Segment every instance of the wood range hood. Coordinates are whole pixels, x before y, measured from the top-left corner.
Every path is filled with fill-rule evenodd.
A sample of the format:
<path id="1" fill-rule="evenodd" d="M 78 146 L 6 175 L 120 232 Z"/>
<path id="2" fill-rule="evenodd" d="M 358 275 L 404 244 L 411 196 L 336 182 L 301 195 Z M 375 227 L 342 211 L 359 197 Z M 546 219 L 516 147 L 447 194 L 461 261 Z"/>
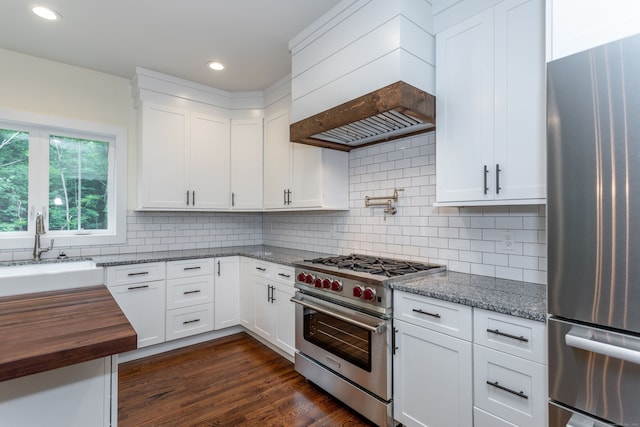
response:
<path id="1" fill-rule="evenodd" d="M 322 112 L 294 123 L 290 125 L 290 139 L 294 142 L 345 151 L 364 146 L 388 141 L 435 130 L 435 97 L 428 93 L 404 82 L 399 81 Z"/>

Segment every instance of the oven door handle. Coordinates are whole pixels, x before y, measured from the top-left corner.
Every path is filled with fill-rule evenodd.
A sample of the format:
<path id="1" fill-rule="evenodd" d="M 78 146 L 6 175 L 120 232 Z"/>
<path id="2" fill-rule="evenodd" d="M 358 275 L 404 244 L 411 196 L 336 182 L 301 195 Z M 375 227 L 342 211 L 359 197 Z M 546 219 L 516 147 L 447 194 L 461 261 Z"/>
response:
<path id="1" fill-rule="evenodd" d="M 368 324 L 348 317 L 327 308 L 314 304 L 299 300 L 293 297 L 289 300 L 304 307 L 305 307 L 336 318 L 345 322 L 367 330 L 372 332 L 378 334 L 384 333 L 386 329 L 386 323 L 384 322 L 379 323 L 375 324 Z"/>

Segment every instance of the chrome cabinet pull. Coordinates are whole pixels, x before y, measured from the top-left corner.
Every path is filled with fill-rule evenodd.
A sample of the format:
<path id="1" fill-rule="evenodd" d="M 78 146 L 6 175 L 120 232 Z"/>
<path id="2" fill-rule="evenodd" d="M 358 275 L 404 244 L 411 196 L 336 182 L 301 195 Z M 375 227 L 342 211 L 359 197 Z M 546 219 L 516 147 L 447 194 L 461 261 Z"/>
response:
<path id="1" fill-rule="evenodd" d="M 499 194 L 500 192 L 501 187 L 500 186 L 500 172 L 502 171 L 499 166 L 499 164 L 496 164 L 496 194 Z"/>
<path id="2" fill-rule="evenodd" d="M 195 206 L 195 191 L 196 190 L 192 191 L 192 206 Z"/>
<path id="3" fill-rule="evenodd" d="M 517 392 L 511 389 L 506 387 L 499 384 L 498 381 L 492 382 L 488 380 L 486 382 L 487 384 L 504 391 L 525 399 L 526 399 L 530 398 L 523 391 Z"/>
<path id="4" fill-rule="evenodd" d="M 266 272 L 266 268 L 260 267 L 255 267 L 256 269 L 264 272 L 265 270 Z"/>
<path id="5" fill-rule="evenodd" d="M 396 334 L 398 333 L 398 329 L 394 327 L 393 329 L 392 338 L 392 347 L 391 345 L 392 351 L 392 355 L 394 355 L 396 354 L 396 350 L 398 350 L 398 348 L 396 344 Z"/>
<path id="6" fill-rule="evenodd" d="M 413 309 L 412 311 L 417 313 L 429 316 L 436 318 L 442 318 L 440 317 L 442 316 L 437 313 L 432 313 L 424 311 L 420 309 Z"/>
<path id="7" fill-rule="evenodd" d="M 132 273 L 128 273 L 128 276 L 135 276 L 146 275 L 150 273 L 147 271 L 143 271 L 145 272 L 138 272 Z"/>
<path id="8" fill-rule="evenodd" d="M 282 277 L 288 278 L 292 277 L 288 274 L 280 273 L 277 274 Z"/>
<path id="9" fill-rule="evenodd" d="M 289 188 L 287 191 L 287 204 L 290 205 L 291 203 L 291 191 Z"/>
<path id="10" fill-rule="evenodd" d="M 193 267 L 184 267 L 183 269 L 184 271 L 195 270 L 201 269 L 201 266 L 195 266 Z"/>
<path id="11" fill-rule="evenodd" d="M 186 203 L 188 207 L 190 203 L 190 197 L 188 189 L 186 192 Z"/>
<path id="12" fill-rule="evenodd" d="M 182 293 L 185 295 L 199 293 L 202 291 L 200 290 L 190 290 L 192 291 L 186 291 Z"/>
<path id="13" fill-rule="evenodd" d="M 220 276 L 221 272 L 220 274 L 221 268 L 221 263 L 219 260 L 217 263 L 217 275 Z"/>
<path id="14" fill-rule="evenodd" d="M 143 289 L 149 288 L 149 285 L 141 285 L 139 286 L 135 286 L 129 287 L 126 289 L 130 290 Z"/>
<path id="15" fill-rule="evenodd" d="M 183 325 L 199 322 L 202 319 L 192 319 L 194 320 L 183 321 Z"/>
<path id="16" fill-rule="evenodd" d="M 493 329 L 487 328 L 486 331 L 500 336 L 506 337 L 517 340 L 523 342 L 528 342 L 529 340 L 523 336 L 518 336 L 499 331 L 498 329 Z"/>
<path id="17" fill-rule="evenodd" d="M 487 178 L 489 171 L 487 165 L 484 165 L 484 192 L 485 196 L 487 194 L 489 189 L 487 183 Z"/>
<path id="18" fill-rule="evenodd" d="M 232 193 L 232 204 L 231 202 L 232 207 L 235 206 L 235 193 Z"/>

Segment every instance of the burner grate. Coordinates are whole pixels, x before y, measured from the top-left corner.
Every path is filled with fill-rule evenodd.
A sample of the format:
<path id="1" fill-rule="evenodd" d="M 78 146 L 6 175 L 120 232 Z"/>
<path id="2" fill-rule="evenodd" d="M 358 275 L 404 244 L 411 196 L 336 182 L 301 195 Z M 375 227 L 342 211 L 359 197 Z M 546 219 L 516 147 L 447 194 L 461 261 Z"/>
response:
<path id="1" fill-rule="evenodd" d="M 318 258 L 306 261 L 312 263 L 335 267 L 341 269 L 348 269 L 357 272 L 362 272 L 375 275 L 383 275 L 387 277 L 394 277 L 428 270 L 439 266 L 409 261 L 398 260 L 387 258 L 362 255 L 352 254 L 350 255 L 322 258 Z"/>

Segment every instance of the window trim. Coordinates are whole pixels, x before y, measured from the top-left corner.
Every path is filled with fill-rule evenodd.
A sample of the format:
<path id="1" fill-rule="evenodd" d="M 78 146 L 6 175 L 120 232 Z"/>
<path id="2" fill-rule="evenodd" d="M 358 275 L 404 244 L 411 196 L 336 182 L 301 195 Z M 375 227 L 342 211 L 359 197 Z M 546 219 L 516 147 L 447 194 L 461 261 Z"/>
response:
<path id="1" fill-rule="evenodd" d="M 0 122 L 8 126 L 15 125 L 16 129 L 33 128 L 56 132 L 65 133 L 70 136 L 97 137 L 107 138 L 110 145 L 109 151 L 110 161 L 112 154 L 114 163 L 113 176 L 109 176 L 109 185 L 113 185 L 114 196 L 113 215 L 109 217 L 111 229 L 107 231 L 87 231 L 87 233 L 64 234 L 58 231 L 48 232 L 42 236 L 42 246 L 48 246 L 51 238 L 55 239 L 55 247 L 66 247 L 122 244 L 126 243 L 126 224 L 128 175 L 127 156 L 127 128 L 104 124 L 29 112 L 0 109 Z M 23 232 L 7 233 L 0 233 L 0 249 L 30 249 L 34 241 L 34 225 L 31 217 L 34 207 L 29 204 L 29 221 L 27 235 Z M 29 178 L 30 202 L 32 202 L 32 175 L 30 170 Z M 42 194 L 38 194 L 40 200 L 48 200 L 48 194 L 42 199 Z"/>

